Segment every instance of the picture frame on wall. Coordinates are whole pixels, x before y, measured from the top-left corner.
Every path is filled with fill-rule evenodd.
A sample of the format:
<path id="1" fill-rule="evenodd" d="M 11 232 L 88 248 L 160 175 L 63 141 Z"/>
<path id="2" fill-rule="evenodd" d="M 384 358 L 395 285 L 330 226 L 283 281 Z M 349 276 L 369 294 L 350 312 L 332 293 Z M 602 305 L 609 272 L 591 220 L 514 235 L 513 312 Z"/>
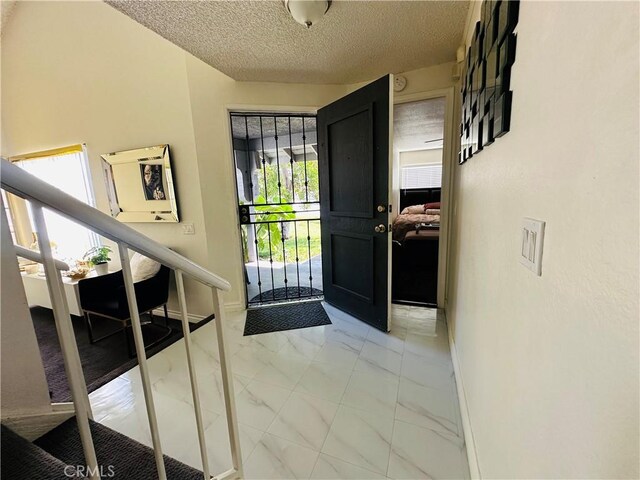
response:
<path id="1" fill-rule="evenodd" d="M 459 162 L 464 163 L 509 131 L 511 126 L 512 93 L 511 89 L 511 69 L 515 61 L 516 43 L 517 38 L 514 32 L 518 21 L 519 9 L 519 0 L 485 0 L 481 6 L 480 14 L 481 20 L 476 23 L 472 38 L 467 50 L 464 72 L 461 76 L 461 95 L 462 99 Z"/>
<path id="2" fill-rule="evenodd" d="M 148 163 L 141 163 L 138 165 L 140 166 L 141 176 L 145 198 L 148 201 L 157 201 L 166 200 L 164 177 L 162 170 L 162 164 Z"/>
<path id="3" fill-rule="evenodd" d="M 160 145 L 116 152 L 101 155 L 111 213 L 119 221 L 130 223 L 139 222 L 179 223 L 178 207 L 171 164 L 169 144 Z"/>

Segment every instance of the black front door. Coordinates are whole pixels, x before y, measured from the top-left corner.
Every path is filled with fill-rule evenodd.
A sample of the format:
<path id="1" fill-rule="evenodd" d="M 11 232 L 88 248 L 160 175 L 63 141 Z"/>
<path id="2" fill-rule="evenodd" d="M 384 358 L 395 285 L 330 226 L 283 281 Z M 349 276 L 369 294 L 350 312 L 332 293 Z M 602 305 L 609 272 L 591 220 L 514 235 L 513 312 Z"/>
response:
<path id="1" fill-rule="evenodd" d="M 386 76 L 319 110 L 317 120 L 321 215 L 322 221 L 322 270 L 325 301 L 383 331 L 387 331 L 388 295 L 388 201 L 389 185 L 390 77 Z"/>

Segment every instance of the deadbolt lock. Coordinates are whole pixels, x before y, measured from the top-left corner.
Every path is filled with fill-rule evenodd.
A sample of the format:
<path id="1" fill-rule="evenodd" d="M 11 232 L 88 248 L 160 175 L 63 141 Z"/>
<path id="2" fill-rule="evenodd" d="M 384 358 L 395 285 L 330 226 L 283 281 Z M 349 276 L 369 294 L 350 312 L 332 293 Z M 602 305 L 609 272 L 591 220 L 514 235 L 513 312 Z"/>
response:
<path id="1" fill-rule="evenodd" d="M 386 211 L 386 209 L 385 205 L 378 205 L 377 207 L 377 211 L 380 213 L 382 213 Z"/>
<path id="2" fill-rule="evenodd" d="M 374 229 L 376 233 L 382 233 L 386 232 L 386 228 L 384 224 L 381 224 L 376 226 L 375 225 Z"/>

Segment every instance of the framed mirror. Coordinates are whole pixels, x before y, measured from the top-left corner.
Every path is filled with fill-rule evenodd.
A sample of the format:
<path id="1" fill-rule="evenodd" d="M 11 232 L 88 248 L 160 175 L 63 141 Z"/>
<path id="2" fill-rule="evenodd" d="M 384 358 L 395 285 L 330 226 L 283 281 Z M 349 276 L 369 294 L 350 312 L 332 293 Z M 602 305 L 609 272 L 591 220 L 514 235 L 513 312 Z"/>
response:
<path id="1" fill-rule="evenodd" d="M 178 211 L 170 160 L 169 145 L 161 145 L 101 155 L 112 216 L 123 222 L 179 222 Z"/>

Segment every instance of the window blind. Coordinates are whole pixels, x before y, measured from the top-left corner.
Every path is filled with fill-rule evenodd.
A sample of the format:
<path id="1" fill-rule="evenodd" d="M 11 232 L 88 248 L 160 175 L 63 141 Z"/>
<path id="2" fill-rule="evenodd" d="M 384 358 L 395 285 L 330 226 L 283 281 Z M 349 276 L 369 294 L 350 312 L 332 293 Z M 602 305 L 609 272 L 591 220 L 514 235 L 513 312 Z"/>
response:
<path id="1" fill-rule="evenodd" d="M 417 165 L 405 166 L 401 168 L 401 189 L 436 188 L 441 187 L 442 175 L 442 164 L 431 164 L 427 165 Z"/>

